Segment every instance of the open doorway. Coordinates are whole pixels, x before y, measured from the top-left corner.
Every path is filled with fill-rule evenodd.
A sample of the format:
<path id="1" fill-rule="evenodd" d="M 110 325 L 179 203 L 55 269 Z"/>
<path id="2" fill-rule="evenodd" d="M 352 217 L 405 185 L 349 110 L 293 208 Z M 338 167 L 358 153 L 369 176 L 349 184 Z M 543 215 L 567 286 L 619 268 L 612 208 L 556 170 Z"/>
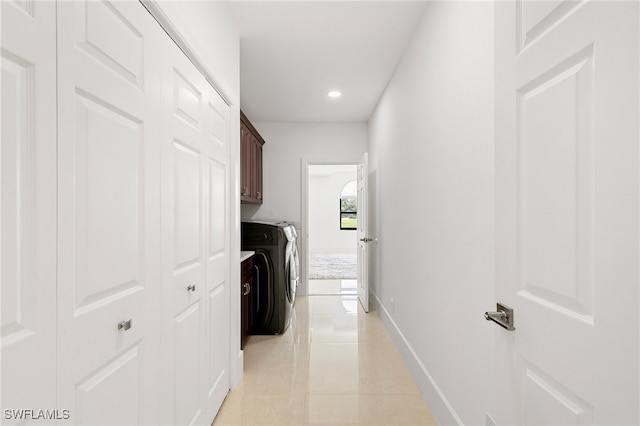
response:
<path id="1" fill-rule="evenodd" d="M 357 164 L 309 164 L 307 171 L 308 189 L 307 193 L 308 217 L 308 292 L 311 295 L 346 294 L 357 295 Z"/>

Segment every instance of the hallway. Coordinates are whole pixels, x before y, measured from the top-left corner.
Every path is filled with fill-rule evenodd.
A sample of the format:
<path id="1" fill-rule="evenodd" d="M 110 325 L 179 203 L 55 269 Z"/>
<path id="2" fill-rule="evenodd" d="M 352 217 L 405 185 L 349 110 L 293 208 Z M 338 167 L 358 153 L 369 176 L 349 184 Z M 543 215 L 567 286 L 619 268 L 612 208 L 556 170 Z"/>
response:
<path id="1" fill-rule="evenodd" d="M 375 312 L 364 313 L 355 296 L 323 296 L 298 297 L 291 326 L 283 336 L 251 336 L 244 352 L 244 376 L 239 386 L 229 393 L 213 424 L 217 426 L 258 424 L 281 425 L 431 425 L 437 424 L 398 352 Z"/>

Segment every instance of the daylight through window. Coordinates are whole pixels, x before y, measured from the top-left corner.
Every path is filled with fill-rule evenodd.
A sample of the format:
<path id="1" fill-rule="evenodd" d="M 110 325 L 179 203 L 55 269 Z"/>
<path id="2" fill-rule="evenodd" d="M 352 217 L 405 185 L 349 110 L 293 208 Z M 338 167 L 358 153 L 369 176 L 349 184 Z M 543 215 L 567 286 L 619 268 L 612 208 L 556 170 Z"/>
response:
<path id="1" fill-rule="evenodd" d="M 357 230 L 357 183 L 355 180 L 348 183 L 343 187 L 340 198 L 340 230 Z"/>

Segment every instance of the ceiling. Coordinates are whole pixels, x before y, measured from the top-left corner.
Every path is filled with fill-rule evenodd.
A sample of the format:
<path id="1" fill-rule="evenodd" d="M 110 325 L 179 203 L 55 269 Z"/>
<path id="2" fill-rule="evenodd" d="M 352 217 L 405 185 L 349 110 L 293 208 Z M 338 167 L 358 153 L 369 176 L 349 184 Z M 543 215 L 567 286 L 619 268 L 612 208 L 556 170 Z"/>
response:
<path id="1" fill-rule="evenodd" d="M 241 108 L 251 120 L 257 122 L 326 122 L 367 121 L 387 84 L 426 7 L 426 1 L 232 1 L 227 4 L 240 32 Z M 332 100 L 326 94 L 332 90 L 340 90 L 343 96 Z"/>

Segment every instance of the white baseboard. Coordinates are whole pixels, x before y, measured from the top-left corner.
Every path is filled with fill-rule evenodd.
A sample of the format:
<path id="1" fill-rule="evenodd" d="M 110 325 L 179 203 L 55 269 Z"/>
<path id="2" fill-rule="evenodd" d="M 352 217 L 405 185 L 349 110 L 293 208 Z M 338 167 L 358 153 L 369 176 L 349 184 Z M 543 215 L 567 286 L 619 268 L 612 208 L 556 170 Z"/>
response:
<path id="1" fill-rule="evenodd" d="M 391 316 L 379 299 L 376 294 L 370 291 L 371 300 L 374 304 L 374 308 L 378 313 L 379 317 L 384 325 L 402 356 L 410 371 L 425 400 L 429 406 L 433 414 L 440 425 L 463 425 L 463 423 L 424 365 Z"/>

